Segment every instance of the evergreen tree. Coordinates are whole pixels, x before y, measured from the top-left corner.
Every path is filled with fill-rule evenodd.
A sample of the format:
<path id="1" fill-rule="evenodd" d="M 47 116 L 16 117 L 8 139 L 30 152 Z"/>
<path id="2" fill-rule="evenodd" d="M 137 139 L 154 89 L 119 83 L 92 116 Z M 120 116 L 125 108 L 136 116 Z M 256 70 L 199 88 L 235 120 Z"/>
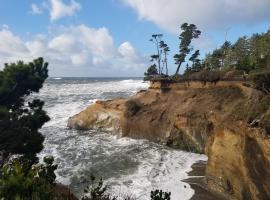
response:
<path id="1" fill-rule="evenodd" d="M 185 61 L 186 56 L 192 51 L 192 47 L 190 45 L 192 41 L 192 39 L 200 37 L 201 31 L 197 29 L 196 25 L 192 24 L 185 23 L 181 25 L 181 28 L 182 32 L 179 37 L 180 41 L 179 48 L 179 54 L 175 54 L 174 57 L 175 61 L 178 66 L 175 74 L 178 74 L 181 66 Z"/>
<path id="2" fill-rule="evenodd" d="M 157 49 L 157 54 L 151 55 L 151 62 L 156 61 L 158 65 L 158 74 L 161 74 L 161 52 L 160 45 L 161 39 L 163 35 L 161 34 L 153 34 L 151 39 L 149 40 L 154 43 Z"/>
<path id="3" fill-rule="evenodd" d="M 160 48 L 161 48 L 164 55 L 163 63 L 165 66 L 166 71 L 166 75 L 168 75 L 168 64 L 167 59 L 168 53 L 170 50 L 168 45 L 163 41 L 161 41 L 160 44 Z M 162 69 L 161 71 L 163 71 Z"/>
<path id="4" fill-rule="evenodd" d="M 0 176 L 0 199 L 24 199 L 47 200 L 55 199 L 55 193 L 54 188 L 56 176 L 54 172 L 58 166 L 53 164 L 53 157 L 44 157 L 44 164 L 37 165 L 38 159 L 36 155 L 42 150 L 44 138 L 39 131 L 43 124 L 50 119 L 43 109 L 44 102 L 38 99 L 26 102 L 26 97 L 33 92 L 38 92 L 42 86 L 45 80 L 48 76 L 48 63 L 44 63 L 43 58 L 39 58 L 27 64 L 21 61 L 10 64 L 5 64 L 4 69 L 0 73 L 0 151 L 1 155 Z M 16 155 L 15 159 L 10 156 Z"/>
<path id="5" fill-rule="evenodd" d="M 2 164 L 12 155 L 17 154 L 27 158 L 34 163 L 37 161 L 36 154 L 42 150 L 44 137 L 42 135 L 38 130 L 41 128 L 43 124 L 49 120 L 49 118 L 46 113 L 42 108 L 44 103 L 38 99 L 35 99 L 25 104 L 25 97 L 34 92 L 38 92 L 46 78 L 48 77 L 48 71 L 47 69 L 48 63 L 44 63 L 43 58 L 39 58 L 28 64 L 23 63 L 25 62 L 20 61 L 16 63 L 9 64 L 5 64 L 5 68 L 0 73 L 0 151 L 2 154 Z"/>
<path id="6" fill-rule="evenodd" d="M 147 70 L 148 71 L 143 74 L 146 76 L 157 75 L 158 73 L 157 66 L 154 64 L 150 66 Z"/>

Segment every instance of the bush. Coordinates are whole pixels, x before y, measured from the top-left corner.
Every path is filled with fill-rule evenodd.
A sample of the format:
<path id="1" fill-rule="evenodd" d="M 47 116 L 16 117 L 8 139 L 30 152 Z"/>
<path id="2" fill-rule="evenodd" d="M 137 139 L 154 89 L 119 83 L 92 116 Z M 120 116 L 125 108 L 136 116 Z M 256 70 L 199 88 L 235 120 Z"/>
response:
<path id="1" fill-rule="evenodd" d="M 44 164 L 28 166 L 19 159 L 18 158 L 11 161 L 3 166 L 0 171 L 0 199 L 27 199 L 44 200 L 48 200 L 55 199 L 56 196 L 54 191 L 55 181 L 56 176 L 54 172 L 58 166 L 53 164 L 53 157 L 44 157 Z"/>
<path id="2" fill-rule="evenodd" d="M 129 114 L 132 116 L 136 114 L 140 109 L 140 106 L 137 104 L 138 103 L 133 100 L 130 100 L 126 102 L 126 105 L 128 113 Z"/>
<path id="3" fill-rule="evenodd" d="M 125 200 L 134 200 L 137 198 L 130 196 L 132 195 L 116 196 L 111 196 L 111 195 L 107 193 L 107 186 L 104 186 L 102 179 L 99 179 L 98 183 L 97 181 L 96 183 L 96 179 L 93 175 L 91 178 L 91 185 L 87 187 L 84 191 L 85 195 L 83 196 L 81 200 L 116 200 L 120 199 Z M 164 192 L 161 190 L 154 190 L 156 191 L 151 191 L 150 196 L 151 200 L 170 200 L 171 193 L 169 192 Z"/>
<path id="4" fill-rule="evenodd" d="M 104 186 L 103 184 L 103 180 L 101 179 L 97 182 L 96 183 L 96 179 L 93 175 L 91 178 L 91 185 L 87 187 L 84 191 L 85 195 L 83 196 L 81 200 L 116 200 L 116 197 L 111 197 L 110 195 L 106 194 L 107 186 Z"/>
<path id="5" fill-rule="evenodd" d="M 229 81 L 238 80 L 245 80 L 245 72 L 241 70 L 233 70 L 226 72 L 223 77 L 222 79 L 225 80 Z"/>
<path id="6" fill-rule="evenodd" d="M 150 66 L 144 74 L 145 75 L 144 80 L 145 81 L 146 81 L 150 80 L 158 75 L 158 73 L 157 66 L 154 64 Z"/>
<path id="7" fill-rule="evenodd" d="M 170 199 L 171 193 L 169 192 L 164 192 L 161 190 L 154 190 L 156 191 L 151 191 L 151 200 L 170 200 L 171 198 Z"/>
<path id="8" fill-rule="evenodd" d="M 268 94 L 270 94 L 270 72 L 260 72 L 252 75 L 252 80 L 255 85 L 256 89 L 260 90 Z"/>
<path id="9" fill-rule="evenodd" d="M 203 70 L 203 71 L 192 73 L 194 74 L 189 75 L 188 80 L 193 81 L 200 81 L 204 83 L 205 85 L 206 83 L 207 82 L 214 83 L 216 84 L 220 79 L 221 81 L 222 76 L 222 72 L 218 71 Z"/>

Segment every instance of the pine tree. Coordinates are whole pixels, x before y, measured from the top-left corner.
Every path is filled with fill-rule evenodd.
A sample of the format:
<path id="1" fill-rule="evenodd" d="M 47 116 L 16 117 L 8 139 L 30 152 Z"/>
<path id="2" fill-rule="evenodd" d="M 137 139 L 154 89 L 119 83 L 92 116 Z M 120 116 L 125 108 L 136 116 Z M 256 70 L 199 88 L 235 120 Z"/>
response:
<path id="1" fill-rule="evenodd" d="M 179 48 L 179 54 L 175 54 L 174 57 L 175 61 L 178 66 L 175 74 L 178 74 L 181 66 L 185 61 L 186 56 L 192 51 L 192 47 L 190 45 L 192 41 L 192 39 L 200 37 L 201 31 L 197 29 L 196 25 L 192 24 L 185 23 L 181 25 L 181 28 L 182 32 L 179 37 L 180 41 Z"/>

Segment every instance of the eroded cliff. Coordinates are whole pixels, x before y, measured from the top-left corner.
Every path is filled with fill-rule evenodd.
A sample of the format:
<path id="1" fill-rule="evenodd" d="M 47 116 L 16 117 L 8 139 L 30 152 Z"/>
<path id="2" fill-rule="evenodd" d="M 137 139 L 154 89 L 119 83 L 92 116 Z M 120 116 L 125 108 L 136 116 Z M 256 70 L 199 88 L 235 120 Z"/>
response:
<path id="1" fill-rule="evenodd" d="M 89 107 L 85 110 L 69 119 L 68 125 L 70 128 L 85 129 L 98 129 L 107 130 L 115 134 L 140 139 L 146 139 L 190 151 L 207 154 L 208 160 L 206 175 L 206 180 L 210 189 L 220 192 L 229 198 L 244 199 L 270 199 L 270 112 L 269 108 L 270 102 L 270 98 L 258 91 L 254 90 L 239 83 L 223 84 L 203 86 L 197 83 L 189 86 L 186 85 L 162 92 L 157 86 L 146 91 L 141 91 L 134 96 L 128 99 L 119 99 L 107 101 L 99 101 Z"/>

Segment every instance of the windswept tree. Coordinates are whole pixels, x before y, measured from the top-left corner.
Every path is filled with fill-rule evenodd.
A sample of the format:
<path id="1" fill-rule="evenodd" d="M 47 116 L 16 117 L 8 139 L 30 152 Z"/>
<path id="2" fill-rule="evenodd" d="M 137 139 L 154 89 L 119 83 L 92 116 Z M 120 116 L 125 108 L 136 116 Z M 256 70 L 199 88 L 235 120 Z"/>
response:
<path id="1" fill-rule="evenodd" d="M 157 49 L 157 54 L 151 55 L 151 61 L 156 61 L 158 65 L 158 74 L 161 74 L 161 52 L 160 45 L 161 39 L 163 35 L 161 34 L 153 34 L 151 39 L 149 40 L 154 43 Z"/>
<path id="2" fill-rule="evenodd" d="M 174 55 L 174 58 L 177 65 L 177 69 L 175 74 L 178 74 L 181 66 L 185 61 L 187 55 L 191 53 L 192 49 L 191 45 L 192 39 L 200 37 L 201 31 L 197 29 L 196 25 L 192 24 L 185 23 L 181 25 L 181 28 L 182 32 L 179 37 L 180 41 L 179 49 L 179 53 Z"/>
<path id="3" fill-rule="evenodd" d="M 163 64 L 162 70 L 160 71 L 163 71 L 164 64 L 165 65 L 166 73 L 167 76 L 168 74 L 168 64 L 167 59 L 168 53 L 170 50 L 168 45 L 163 41 L 161 41 L 160 44 L 161 51 L 164 55 Z"/>

